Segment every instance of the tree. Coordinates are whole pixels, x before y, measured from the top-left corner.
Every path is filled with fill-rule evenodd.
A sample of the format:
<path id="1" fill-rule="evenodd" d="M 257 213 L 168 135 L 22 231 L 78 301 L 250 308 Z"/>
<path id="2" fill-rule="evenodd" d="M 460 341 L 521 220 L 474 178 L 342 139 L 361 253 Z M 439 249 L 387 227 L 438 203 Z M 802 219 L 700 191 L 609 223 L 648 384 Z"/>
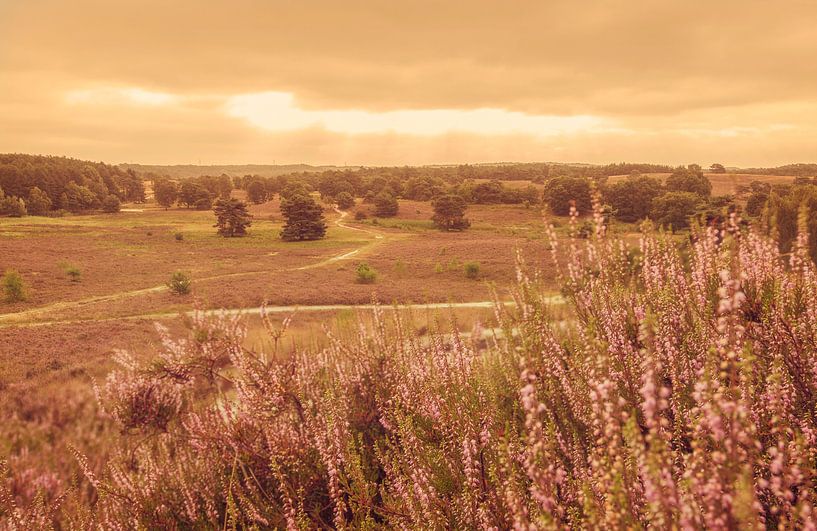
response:
<path id="1" fill-rule="evenodd" d="M 209 209 L 212 203 L 212 197 L 209 191 L 203 185 L 190 181 L 185 181 L 182 185 L 179 191 L 178 198 L 179 202 L 189 208 L 194 206 L 198 209 Z"/>
<path id="2" fill-rule="evenodd" d="M 664 226 L 668 226 L 674 229 L 680 229 L 688 226 L 690 217 L 694 215 L 700 206 L 702 201 L 700 195 L 690 192 L 683 192 L 674 191 L 668 192 L 654 199 L 652 207 L 651 218 L 660 225 Z"/>
<path id="3" fill-rule="evenodd" d="M 179 190 L 177 184 L 167 179 L 162 179 L 154 181 L 154 196 L 158 204 L 166 209 L 172 206 L 177 201 Z"/>
<path id="4" fill-rule="evenodd" d="M 375 215 L 381 217 L 392 217 L 396 215 L 399 209 L 399 204 L 395 197 L 391 194 L 384 191 L 377 195 L 374 199 L 375 211 Z"/>
<path id="5" fill-rule="evenodd" d="M 689 192 L 697 194 L 703 198 L 707 198 L 711 195 L 712 187 L 711 183 L 708 178 L 704 175 L 700 167 L 696 165 L 690 165 L 686 168 L 682 167 L 677 168 L 666 180 L 666 190 L 673 192 Z"/>
<path id="6" fill-rule="evenodd" d="M 214 226 L 218 228 L 218 233 L 225 237 L 245 236 L 246 232 L 246 228 L 250 226 L 252 217 L 247 211 L 247 204 L 235 198 L 225 199 L 221 198 L 216 201 L 214 207 L 214 212 L 217 220 Z"/>
<path id="7" fill-rule="evenodd" d="M 309 191 L 303 183 L 298 182 L 294 182 L 288 184 L 281 189 L 280 193 L 281 199 L 288 199 L 297 195 L 309 196 Z"/>
<path id="8" fill-rule="evenodd" d="M 24 217 L 27 213 L 26 206 L 23 200 L 14 196 L 7 196 L 0 200 L 0 215 L 3 215 L 11 217 Z"/>
<path id="9" fill-rule="evenodd" d="M 260 204 L 266 202 L 268 199 L 268 193 L 267 188 L 264 182 L 260 180 L 254 180 L 247 187 L 247 196 L 250 201 L 256 204 Z"/>
<path id="10" fill-rule="evenodd" d="M 726 173 L 726 171 L 725 167 L 721 164 L 717 163 L 713 163 L 710 167 L 710 172 L 715 173 L 721 174 Z"/>
<path id="11" fill-rule="evenodd" d="M 326 224 L 323 215 L 323 209 L 308 195 L 296 194 L 287 199 L 282 200 L 280 208 L 286 221 L 280 237 L 286 241 L 313 240 L 323 238 L 326 231 Z"/>
<path id="12" fill-rule="evenodd" d="M 60 199 L 61 207 L 71 212 L 77 213 L 94 208 L 99 205 L 99 201 L 96 195 L 88 187 L 79 185 L 71 181 L 66 187 Z"/>
<path id="13" fill-rule="evenodd" d="M 346 210 L 355 206 L 355 200 L 353 196 L 348 192 L 343 191 L 339 193 L 335 198 L 338 208 L 342 210 Z"/>
<path id="14" fill-rule="evenodd" d="M 497 180 L 491 180 L 493 181 L 481 183 L 475 186 L 471 192 L 474 203 L 487 204 L 503 203 L 504 186 Z"/>
<path id="15" fill-rule="evenodd" d="M 102 202 L 102 210 L 107 213 L 116 213 L 120 212 L 121 208 L 121 204 L 119 198 L 114 195 L 108 195 Z"/>
<path id="16" fill-rule="evenodd" d="M 30 215 L 45 215 L 51 210 L 52 202 L 46 193 L 36 186 L 30 189 L 28 199 L 26 202 L 26 207 Z"/>
<path id="17" fill-rule="evenodd" d="M 607 185 L 604 194 L 606 200 L 610 205 L 616 218 L 625 222 L 634 222 L 647 218 L 650 213 L 653 200 L 662 194 L 662 185 L 657 179 L 646 176 L 629 176 L 625 180 Z"/>
<path id="18" fill-rule="evenodd" d="M 466 229 L 470 226 L 470 221 L 464 217 L 467 205 L 463 198 L 457 195 L 451 194 L 437 198 L 432 204 L 434 211 L 433 221 L 435 226 L 442 230 L 449 231 L 460 231 Z"/>
<path id="19" fill-rule="evenodd" d="M 554 215 L 569 215 L 571 205 L 574 205 L 580 214 L 588 213 L 592 210 L 591 190 L 590 183 L 586 178 L 562 176 L 553 178 L 548 181 L 544 193 L 544 198 Z"/>

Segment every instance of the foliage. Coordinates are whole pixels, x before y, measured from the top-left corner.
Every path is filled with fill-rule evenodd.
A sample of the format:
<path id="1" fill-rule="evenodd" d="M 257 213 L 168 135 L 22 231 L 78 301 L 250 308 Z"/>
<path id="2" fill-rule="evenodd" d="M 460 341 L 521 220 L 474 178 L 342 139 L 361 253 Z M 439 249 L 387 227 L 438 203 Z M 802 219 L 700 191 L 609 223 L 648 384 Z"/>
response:
<path id="1" fill-rule="evenodd" d="M 179 195 L 179 188 L 176 183 L 167 179 L 156 179 L 154 182 L 154 196 L 157 203 L 167 209 L 175 204 Z"/>
<path id="2" fill-rule="evenodd" d="M 311 196 L 297 194 L 281 201 L 280 210 L 285 219 L 285 224 L 280 237 L 285 241 L 308 240 L 316 240 L 324 237 L 326 230 L 326 224 L 323 215 L 323 210 Z"/>
<path id="3" fill-rule="evenodd" d="M 109 195 L 103 199 L 101 207 L 102 207 L 103 212 L 110 213 L 116 213 L 120 212 L 121 208 L 121 204 L 119 198 L 113 195 Z"/>
<path id="4" fill-rule="evenodd" d="M 481 268 L 479 262 L 466 262 L 464 265 L 464 272 L 466 277 L 470 279 L 476 279 L 479 277 Z"/>
<path id="5" fill-rule="evenodd" d="M 216 217 L 216 223 L 214 226 L 218 228 L 218 234 L 225 237 L 245 236 L 247 227 L 251 225 L 252 216 L 248 213 L 246 203 L 234 198 L 226 199 L 221 198 L 216 201 L 214 207 L 214 213 Z"/>
<path id="6" fill-rule="evenodd" d="M 435 226 L 442 230 L 449 231 L 467 229 L 470 225 L 470 221 L 464 217 L 467 206 L 466 202 L 460 196 L 451 194 L 437 198 L 432 204 L 434 210 L 433 221 Z"/>
<path id="7" fill-rule="evenodd" d="M 367 215 L 364 211 L 360 210 L 359 210 L 355 212 L 354 220 L 361 221 L 367 219 Z"/>
<path id="8" fill-rule="evenodd" d="M 799 223 L 804 223 L 808 233 L 807 245 L 812 259 L 817 259 L 817 186 L 813 185 L 793 186 L 786 194 L 780 195 L 773 192 L 765 205 L 766 210 L 764 218 L 761 222 L 767 232 L 776 236 L 782 252 L 789 252 L 795 244 L 798 235 Z"/>
<path id="9" fill-rule="evenodd" d="M 605 200 L 611 205 L 615 218 L 625 222 L 633 222 L 643 220 L 649 216 L 653 200 L 663 193 L 663 187 L 657 179 L 652 177 L 640 176 L 628 176 L 625 180 L 610 184 L 605 187 L 604 194 Z"/>
<path id="10" fill-rule="evenodd" d="M 64 269 L 66 274 L 72 282 L 79 282 L 81 278 L 81 270 L 77 267 L 73 265 L 66 265 Z"/>
<path id="11" fill-rule="evenodd" d="M 726 169 L 725 168 L 722 164 L 718 163 L 713 163 L 710 167 L 710 172 L 715 173 L 721 174 L 726 173 Z"/>
<path id="12" fill-rule="evenodd" d="M 269 198 L 269 193 L 265 184 L 264 181 L 258 180 L 253 180 L 247 187 L 247 197 L 252 203 L 259 204 L 266 202 Z"/>
<path id="13" fill-rule="evenodd" d="M 687 192 L 694 193 L 704 198 L 708 198 L 711 194 L 712 188 L 711 182 L 703 173 L 699 165 L 690 165 L 687 167 L 679 167 L 668 177 L 665 184 L 668 191 L 675 192 Z"/>
<path id="14" fill-rule="evenodd" d="M 176 232 L 174 235 L 175 240 L 180 242 L 184 240 L 184 234 L 181 232 Z"/>
<path id="15" fill-rule="evenodd" d="M 377 277 L 377 271 L 365 262 L 359 264 L 356 270 L 356 279 L 358 283 L 366 284 L 370 284 L 375 282 Z"/>
<path id="16" fill-rule="evenodd" d="M 46 215 L 52 209 L 52 202 L 46 193 L 36 186 L 29 190 L 28 198 L 26 201 L 26 208 L 29 214 L 40 216 Z"/>
<path id="17" fill-rule="evenodd" d="M 575 206 L 580 214 L 590 213 L 591 207 L 591 187 L 588 179 L 580 177 L 556 177 L 547 181 L 544 195 L 544 199 L 549 206 L 554 215 L 564 216 L 569 214 L 571 205 Z"/>
<path id="18" fill-rule="evenodd" d="M 391 194 L 385 191 L 383 191 L 374 197 L 375 215 L 379 217 L 393 217 L 398 213 L 399 207 L 397 199 Z"/>
<path id="19" fill-rule="evenodd" d="M 355 200 L 353 196 L 348 192 L 344 191 L 335 196 L 335 200 L 339 209 L 343 210 L 347 210 L 355 206 Z"/>
<path id="20" fill-rule="evenodd" d="M 6 302 L 18 302 L 26 300 L 27 296 L 27 289 L 24 281 L 21 275 L 17 270 L 10 269 L 6 270 L 0 282 Z"/>
<path id="21" fill-rule="evenodd" d="M 72 195 L 67 186 L 71 184 L 84 187 L 92 193 L 97 204 L 107 195 L 114 195 L 125 201 L 144 202 L 144 187 L 141 179 L 133 170 L 126 170 L 110 165 L 61 157 L 49 157 L 19 154 L 0 154 L 0 188 L 4 189 L 6 194 L 22 198 L 28 197 L 32 188 L 37 188 L 51 201 L 51 208 L 59 206 L 69 209 L 66 205 L 60 205 L 62 194 Z M 89 208 L 81 205 L 80 210 Z"/>
<path id="22" fill-rule="evenodd" d="M 91 190 L 87 187 L 71 182 L 65 187 L 65 191 L 60 197 L 59 203 L 60 207 L 73 213 L 78 213 L 99 207 L 101 199 Z"/>
<path id="23" fill-rule="evenodd" d="M 182 295 L 189 294 L 191 290 L 192 281 L 189 275 L 181 271 L 177 271 L 172 274 L 167 285 L 171 292 L 178 295 Z"/>
<path id="24" fill-rule="evenodd" d="M 701 197 L 697 194 L 690 192 L 671 191 L 664 194 L 654 199 L 652 203 L 651 218 L 657 223 L 662 226 L 666 226 L 676 230 L 688 227 L 690 218 L 697 212 L 702 203 Z"/>
<path id="25" fill-rule="evenodd" d="M 12 217 L 22 217 L 27 215 L 26 203 L 20 198 L 13 196 L 6 196 L 4 197 L 0 197 L 0 215 Z"/>
<path id="26" fill-rule="evenodd" d="M 682 254 L 672 240 L 645 227 L 637 254 L 629 253 L 621 241 L 607 237 L 599 214 L 591 237 L 562 248 L 570 263 L 554 260 L 570 310 L 570 320 L 549 322 L 550 300 L 522 268 L 512 307 L 496 305 L 499 333 L 487 343 L 479 326 L 472 333 L 415 337 L 398 314 L 375 309 L 371 326 L 361 322 L 358 335 L 332 338 L 330 346 L 318 353 L 305 348 L 283 357 L 277 349 L 289 320 L 278 327 L 261 311 L 273 345 L 264 353 L 245 348 L 246 327 L 238 316 L 195 314 L 190 321 L 191 336 L 175 340 L 165 331 L 156 358 L 144 361 L 119 352 L 119 367 L 97 391 L 105 413 L 122 431 L 120 452 L 102 473 L 93 472 L 82 454 L 76 456 L 97 496 L 74 516 L 87 527 L 188 528 L 232 528 L 631 529 L 810 529 L 816 521 L 817 372 L 814 368 L 817 302 L 817 271 L 808 256 L 802 230 L 788 259 L 780 254 L 775 242 L 731 219 L 724 226 L 694 229 L 694 241 Z M 41 521 L 37 505 L 10 509 L 16 521 Z"/>
<path id="27" fill-rule="evenodd" d="M 199 210 L 205 210 L 210 208 L 212 204 L 212 194 L 202 185 L 193 181 L 185 181 L 181 186 L 178 193 L 178 202 L 190 208 L 194 207 Z"/>

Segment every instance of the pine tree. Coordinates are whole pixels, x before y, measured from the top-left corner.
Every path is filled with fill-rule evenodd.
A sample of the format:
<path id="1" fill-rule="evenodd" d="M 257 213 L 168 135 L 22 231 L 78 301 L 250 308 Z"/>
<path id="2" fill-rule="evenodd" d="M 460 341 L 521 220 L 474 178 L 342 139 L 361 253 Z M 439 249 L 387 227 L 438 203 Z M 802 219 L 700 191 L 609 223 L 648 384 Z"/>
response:
<path id="1" fill-rule="evenodd" d="M 247 205 L 240 200 L 231 198 L 232 199 L 220 199 L 215 202 L 214 210 L 217 220 L 214 226 L 218 228 L 218 233 L 225 237 L 245 236 L 246 232 L 246 228 L 250 226 L 252 217 L 247 211 Z"/>
<path id="2" fill-rule="evenodd" d="M 308 195 L 296 194 L 281 202 L 281 211 L 286 220 L 284 227 L 281 233 L 281 238 L 286 241 L 313 240 L 323 238 L 326 231 L 326 224 L 323 215 L 323 209 Z"/>

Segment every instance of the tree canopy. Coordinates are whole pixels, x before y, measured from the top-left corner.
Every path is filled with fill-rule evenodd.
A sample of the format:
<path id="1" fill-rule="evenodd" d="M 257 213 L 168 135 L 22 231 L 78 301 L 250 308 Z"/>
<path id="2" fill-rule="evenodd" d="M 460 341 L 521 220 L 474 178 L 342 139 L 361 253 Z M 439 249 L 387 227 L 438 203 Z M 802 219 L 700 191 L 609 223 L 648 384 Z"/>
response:
<path id="1" fill-rule="evenodd" d="M 309 195 L 297 194 L 282 200 L 280 208 L 285 220 L 285 224 L 280 237 L 286 241 L 314 240 L 324 238 L 327 227 L 323 215 L 323 209 Z"/>

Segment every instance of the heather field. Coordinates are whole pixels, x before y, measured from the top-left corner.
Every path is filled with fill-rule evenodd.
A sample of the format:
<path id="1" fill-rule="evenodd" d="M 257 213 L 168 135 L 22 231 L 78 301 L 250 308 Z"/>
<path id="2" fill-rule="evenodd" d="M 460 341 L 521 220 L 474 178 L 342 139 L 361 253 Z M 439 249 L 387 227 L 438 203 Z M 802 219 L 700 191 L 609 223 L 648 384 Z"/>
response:
<path id="1" fill-rule="evenodd" d="M 817 454 L 816 278 L 808 213 L 768 199 L 770 189 L 808 198 L 814 184 L 785 176 L 707 175 L 692 167 L 667 175 L 614 176 L 597 183 L 574 177 L 515 182 L 505 190 L 537 190 L 545 204 L 469 204 L 466 230 L 442 231 L 436 228 L 437 202 L 400 198 L 396 212 L 380 217 L 380 203 L 356 199 L 345 211 L 314 193 L 304 201 L 323 204 L 327 230 L 321 239 L 283 241 L 287 200 L 280 195 L 252 203 L 245 188 L 229 192 L 235 205 L 245 205 L 253 223 L 242 237 L 224 238 L 214 230 L 214 211 L 159 206 L 150 182 L 146 202 L 125 203 L 119 213 L 83 213 L 58 217 L 0 217 L 0 269 L 16 271 L 24 281 L 25 297 L 0 305 L 0 508 L 3 528 L 348 528 L 517 529 L 604 528 L 813 529 Z M 672 186 L 703 187 L 701 194 L 729 194 L 727 204 L 701 198 L 644 211 L 652 221 L 630 223 L 631 210 Z M 190 282 L 184 293 L 172 290 L 172 272 L 182 270 Z M 492 193 L 504 187 L 485 178 L 473 190 Z M 759 200 L 769 201 L 762 214 L 741 218 Z M 569 203 L 568 216 L 559 215 L 563 199 Z M 592 206 L 582 217 L 575 205 Z"/>

